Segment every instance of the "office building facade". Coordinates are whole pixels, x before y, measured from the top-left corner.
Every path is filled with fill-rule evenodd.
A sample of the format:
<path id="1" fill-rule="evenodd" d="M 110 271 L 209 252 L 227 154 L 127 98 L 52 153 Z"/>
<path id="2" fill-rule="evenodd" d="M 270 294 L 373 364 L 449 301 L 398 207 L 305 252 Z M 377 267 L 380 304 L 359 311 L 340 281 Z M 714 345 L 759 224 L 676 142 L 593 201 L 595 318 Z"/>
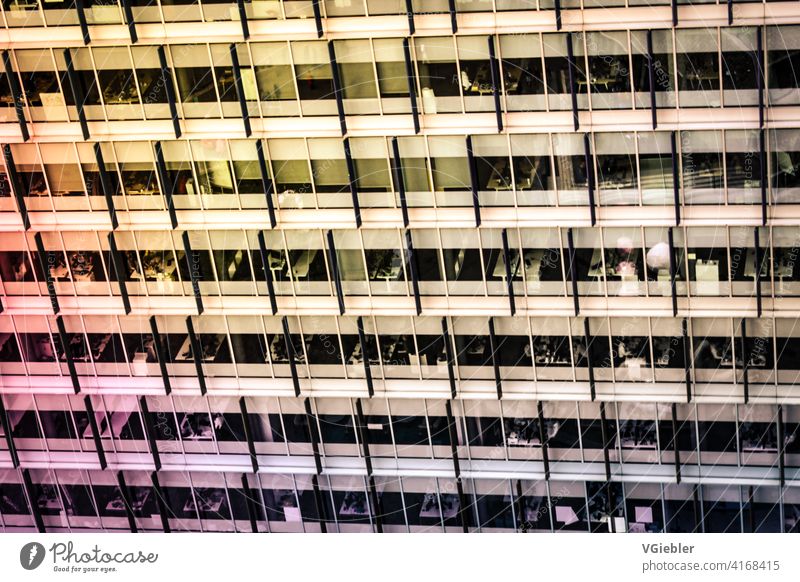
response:
<path id="1" fill-rule="evenodd" d="M 0 531 L 474 532 L 800 532 L 800 325 L 800 10 L 796 2 L 687 2 L 680 0 L 377 0 L 278 1 L 2 0 L 0 91 L 0 302 Z"/>

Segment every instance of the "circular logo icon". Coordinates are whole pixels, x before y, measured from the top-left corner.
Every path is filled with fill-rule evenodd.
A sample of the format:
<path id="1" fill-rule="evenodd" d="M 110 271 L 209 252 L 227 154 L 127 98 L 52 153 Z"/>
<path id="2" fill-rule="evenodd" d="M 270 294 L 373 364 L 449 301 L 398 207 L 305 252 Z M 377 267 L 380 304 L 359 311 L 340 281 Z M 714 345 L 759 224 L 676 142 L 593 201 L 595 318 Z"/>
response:
<path id="1" fill-rule="evenodd" d="M 33 570 L 39 567 L 42 563 L 45 557 L 46 552 L 44 546 L 37 542 L 31 542 L 24 545 L 20 551 L 20 563 L 23 568 L 27 570 Z"/>

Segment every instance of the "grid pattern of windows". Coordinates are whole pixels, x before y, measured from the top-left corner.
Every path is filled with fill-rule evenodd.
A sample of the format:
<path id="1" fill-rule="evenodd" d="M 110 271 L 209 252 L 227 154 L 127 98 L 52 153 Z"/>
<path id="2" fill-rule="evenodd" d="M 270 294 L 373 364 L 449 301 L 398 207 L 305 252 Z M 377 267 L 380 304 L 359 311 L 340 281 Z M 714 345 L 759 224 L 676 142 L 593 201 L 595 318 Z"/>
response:
<path id="1" fill-rule="evenodd" d="M 0 531 L 175 531 L 380 532 L 385 531 L 800 532 L 800 311 L 800 137 L 800 11 L 786 3 L 737 2 L 726 27 L 718 1 L 671 0 L 84 0 L 80 2 L 1 0 L 0 21 L 8 36 L 0 80 Z M 629 24 L 629 6 L 660 9 Z"/>

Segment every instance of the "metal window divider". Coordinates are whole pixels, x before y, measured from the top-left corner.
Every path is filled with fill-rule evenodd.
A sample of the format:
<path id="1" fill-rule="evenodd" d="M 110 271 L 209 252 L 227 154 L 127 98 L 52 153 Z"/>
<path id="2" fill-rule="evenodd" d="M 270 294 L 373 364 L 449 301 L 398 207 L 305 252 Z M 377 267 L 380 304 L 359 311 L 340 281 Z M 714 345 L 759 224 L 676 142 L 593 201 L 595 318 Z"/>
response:
<path id="1" fill-rule="evenodd" d="M 681 465 L 679 443 L 678 436 L 679 438 L 679 429 L 677 419 L 677 404 L 673 402 L 671 405 L 671 421 L 673 437 L 672 435 L 673 454 L 676 484 L 680 484 L 682 476 L 681 473 Z"/>
<path id="2" fill-rule="evenodd" d="M 197 309 L 197 315 L 201 315 L 204 310 L 200 286 L 201 276 L 199 270 L 199 260 L 195 260 L 195 255 L 190 243 L 188 231 L 184 231 L 181 236 L 183 245 L 185 257 L 190 278 Z"/>
<path id="3" fill-rule="evenodd" d="M 688 322 L 686 318 L 683 318 L 681 322 L 681 331 L 682 345 L 684 364 L 684 378 L 686 389 L 686 402 L 691 404 L 692 398 L 692 384 L 690 354 L 688 331 Z"/>
<path id="4" fill-rule="evenodd" d="M 677 0 L 670 0 L 671 9 L 672 25 L 673 28 L 678 26 L 678 9 Z"/>
<path id="5" fill-rule="evenodd" d="M 609 448 L 610 435 L 608 433 L 608 422 L 606 413 L 605 402 L 601 401 L 599 404 L 601 431 L 601 435 L 603 446 L 603 457 L 606 481 L 607 483 L 611 481 L 610 453 Z"/>
<path id="6" fill-rule="evenodd" d="M 291 339 L 291 335 L 289 329 L 287 317 L 283 315 L 282 320 L 282 326 L 287 356 L 289 363 L 292 380 L 296 397 L 299 397 L 301 393 L 296 364 L 296 360 L 294 346 Z"/>
<path id="7" fill-rule="evenodd" d="M 584 145 L 584 158 L 586 170 L 588 202 L 590 217 L 590 222 L 591 226 L 596 226 L 596 220 L 595 187 L 595 179 L 590 135 L 585 132 L 583 137 Z"/>
<path id="8" fill-rule="evenodd" d="M 77 373 L 75 365 L 70 349 L 70 343 L 63 320 L 62 316 L 57 316 L 55 320 L 60 343 L 61 345 L 74 393 L 75 394 L 79 394 L 81 390 L 80 382 Z M 84 340 L 82 337 L 81 339 L 82 343 Z"/>
<path id="9" fill-rule="evenodd" d="M 158 175 L 166 202 L 166 209 L 169 215 L 171 226 L 173 230 L 178 228 L 178 222 L 174 202 L 174 185 L 168 174 L 161 144 L 158 140 L 154 145 L 156 166 Z"/>
<path id="10" fill-rule="evenodd" d="M 315 463 L 316 475 L 321 475 L 323 470 L 322 468 L 321 457 L 319 449 L 320 441 L 320 437 L 317 424 L 316 416 L 313 412 L 311 406 L 310 400 L 307 396 L 304 400 L 304 407 L 306 419 L 306 422 L 309 434 L 309 439 L 311 443 Z"/>
<path id="11" fill-rule="evenodd" d="M 13 194 L 16 201 L 18 210 L 22 219 L 23 227 L 25 231 L 29 230 L 31 226 L 30 220 L 23 192 L 19 183 L 19 175 L 17 171 L 12 152 L 9 144 L 3 144 L 3 152 L 4 162 L 7 170 L 9 183 Z"/>
<path id="12" fill-rule="evenodd" d="M 193 361 L 197 377 L 201 396 L 205 396 L 207 392 L 207 387 L 203 367 L 203 353 L 201 343 L 195 331 L 191 314 L 185 319 L 187 333 L 190 343 Z"/>
<path id="13" fill-rule="evenodd" d="M 131 44 L 136 44 L 138 41 L 138 36 L 135 19 L 132 8 L 132 0 L 122 0 L 123 11 L 130 38 Z"/>
<path id="14" fill-rule="evenodd" d="M 266 243 L 263 231 L 259 231 L 257 236 L 259 247 L 259 251 L 265 276 L 266 284 L 269 296 L 271 313 L 273 315 L 277 315 L 277 305 L 276 298 L 272 276 L 272 271 L 269 264 L 269 250 L 266 246 Z"/>
<path id="15" fill-rule="evenodd" d="M 378 497 L 374 476 L 370 475 L 367 479 L 367 489 L 369 496 L 375 523 L 375 533 L 383 533 L 383 517 L 382 515 L 383 511 L 379 496 Z"/>
<path id="16" fill-rule="evenodd" d="M 391 141 L 392 147 L 391 169 L 393 176 L 400 203 L 403 222 L 403 227 L 408 228 L 409 224 L 409 217 L 406 197 L 405 182 L 403 172 L 402 160 L 399 151 L 399 146 L 397 137 L 393 137 Z"/>
<path id="17" fill-rule="evenodd" d="M 675 255 L 674 240 L 673 230 L 670 226 L 667 231 L 668 237 L 669 252 L 670 254 L 669 259 L 670 281 L 673 317 L 677 316 L 678 309 L 676 280 L 677 274 Z"/>
<path id="18" fill-rule="evenodd" d="M 765 82 L 765 62 L 763 46 L 763 29 L 759 24 L 756 28 L 756 74 L 758 98 L 759 122 L 759 128 L 762 129 L 765 127 L 765 102 L 764 98 Z"/>
<path id="19" fill-rule="evenodd" d="M 761 248 L 760 241 L 760 234 L 759 227 L 754 227 L 754 240 L 755 278 L 755 291 L 757 311 L 757 317 L 762 317 L 762 294 L 760 278 L 761 278 L 761 271 L 764 265 L 764 255 Z"/>
<path id="20" fill-rule="evenodd" d="M 327 533 L 327 525 L 326 523 L 327 519 L 325 507 L 321 491 L 319 485 L 318 474 L 313 474 L 311 480 L 314 499 L 316 509 L 321 533 Z"/>
<path id="21" fill-rule="evenodd" d="M 75 0 L 75 6 L 84 45 L 90 44 L 91 38 L 85 12 L 84 0 Z"/>
<path id="22" fill-rule="evenodd" d="M 231 43 L 229 49 L 234 79 L 234 84 L 241 112 L 245 136 L 249 138 L 252 134 L 249 112 L 241 74 L 241 68 L 236 47 L 236 43 Z M 241 7 L 243 12 L 243 0 L 237 0 Z"/>
<path id="23" fill-rule="evenodd" d="M 23 141 L 28 141 L 30 138 L 24 111 L 25 103 L 24 97 L 17 74 L 13 71 L 9 50 L 3 50 L 2 55 L 4 69 L 12 95 L 16 115 Z"/>
<path id="24" fill-rule="evenodd" d="M 488 322 L 490 350 L 490 354 L 493 368 L 497 399 L 501 400 L 503 396 L 501 372 L 499 362 L 499 346 L 498 346 L 493 317 L 489 317 Z"/>
<path id="25" fill-rule="evenodd" d="M 335 50 L 334 41 L 327 41 L 334 93 L 336 101 L 341 133 L 343 137 L 347 135 L 346 115 L 343 100 L 343 90 Z"/>
<path id="26" fill-rule="evenodd" d="M 490 34 L 487 39 L 490 69 L 492 83 L 494 107 L 495 108 L 497 128 L 498 133 L 503 131 L 503 115 L 500 97 L 501 81 L 499 67 L 495 49 L 494 36 Z"/>
<path id="27" fill-rule="evenodd" d="M 419 285 L 418 266 L 412 240 L 411 232 L 407 229 L 405 232 L 405 239 L 407 259 L 407 264 L 412 285 L 412 289 L 414 296 L 416 315 L 422 315 L 421 297 Z"/>
<path id="28" fill-rule="evenodd" d="M 415 33 L 415 28 L 414 15 L 413 4 L 412 0 L 405 0 L 405 5 L 406 13 L 408 24 L 408 32 L 409 36 L 413 36 Z"/>
<path id="29" fill-rule="evenodd" d="M 456 34 L 458 31 L 457 13 L 456 4 L 456 0 L 448 0 L 448 9 L 450 17 L 451 28 L 452 34 Z"/>
<path id="30" fill-rule="evenodd" d="M 149 317 L 149 322 L 153 343 L 154 350 L 155 350 L 164 387 L 165 395 L 169 395 L 171 392 L 171 385 L 169 373 L 167 367 L 167 356 L 162 343 L 155 315 Z"/>
<path id="31" fill-rule="evenodd" d="M 327 251 L 337 299 L 340 316 L 345 314 L 344 292 L 342 285 L 336 249 L 332 230 L 328 230 L 326 234 L 327 244 L 328 246 Z"/>
<path id="32" fill-rule="evenodd" d="M 138 397 L 138 399 L 143 423 L 145 429 L 145 433 L 150 451 L 155 471 L 160 471 L 162 466 L 158 449 L 156 436 L 146 399 L 146 396 L 142 395 Z"/>
<path id="33" fill-rule="evenodd" d="M 733 0 L 727 0 L 727 23 L 729 27 L 733 24 L 734 16 L 733 4 Z"/>
<path id="34" fill-rule="evenodd" d="M 527 521 L 525 515 L 524 498 L 522 492 L 522 479 L 517 479 L 512 495 L 512 501 L 514 505 L 516 514 L 516 524 L 518 533 L 527 533 L 528 529 Z"/>
<path id="35" fill-rule="evenodd" d="M 578 289 L 578 285 L 576 267 L 576 253 L 574 245 L 573 232 L 572 228 L 568 228 L 567 232 L 567 236 L 569 260 L 569 267 L 568 274 L 570 278 L 571 284 L 574 308 L 574 315 L 578 316 L 580 312 L 580 305 Z"/>
<path id="36" fill-rule="evenodd" d="M 42 515 L 37 500 L 38 498 L 35 491 L 28 469 L 20 469 L 24 487 L 31 514 L 34 520 L 38 533 L 46 533 L 46 530 Z"/>
<path id="37" fill-rule="evenodd" d="M 461 521 L 463 533 L 469 533 L 468 518 L 470 509 L 472 505 L 469 501 L 463 487 L 463 481 L 461 477 L 456 479 L 457 496 L 458 494 L 460 508 L 458 513 Z M 441 516 L 444 522 L 444 515 Z"/>
<path id="38" fill-rule="evenodd" d="M 158 508 L 163 533 L 171 533 L 171 527 L 169 523 L 169 515 L 170 511 L 162 488 L 156 471 L 150 473 L 151 482 L 154 492 Z"/>
<path id="39" fill-rule="evenodd" d="M 416 78 L 410 53 L 409 38 L 403 38 L 403 48 L 406 74 L 411 108 L 412 118 L 414 129 L 414 133 L 418 134 L 420 130 L 419 113 L 419 109 L 417 101 L 416 84 Z M 413 19 L 413 14 L 411 18 Z"/>
<path id="40" fill-rule="evenodd" d="M 55 282 L 49 267 L 49 257 L 51 253 L 45 249 L 42 241 L 41 232 L 34 233 L 34 241 L 37 252 L 37 260 L 46 286 L 52 309 L 54 315 L 58 315 L 60 311 L 60 306 L 55 286 Z M 56 251 L 52 251 L 53 256 Z"/>
<path id="41" fill-rule="evenodd" d="M 451 402 L 452 401 L 448 400 L 445 403 L 447 420 L 448 436 L 453 464 L 454 475 L 456 480 L 460 480 L 461 476 L 460 465 L 458 451 L 458 441 L 456 427 Z"/>
<path id="42" fill-rule="evenodd" d="M 562 15 L 561 0 L 554 0 L 554 7 L 555 25 L 556 31 L 560 31 L 562 28 Z"/>
<path id="43" fill-rule="evenodd" d="M 479 189 L 476 162 L 473 150 L 472 136 L 468 135 L 466 138 L 466 146 L 469 170 L 470 178 L 470 186 L 475 219 L 475 226 L 480 228 L 481 222 L 481 209 L 479 197 Z"/>
<path id="44" fill-rule="evenodd" d="M 252 533 L 258 533 L 256 509 L 253 499 L 253 494 L 248 481 L 247 474 L 243 473 L 241 477 L 242 490 L 248 515 L 248 519 Z"/>
<path id="45" fill-rule="evenodd" d="M 542 452 L 542 456 L 545 480 L 550 481 L 549 448 L 549 435 L 545 423 L 542 400 L 537 400 L 537 414 L 539 429 L 539 434 Z"/>
<path id="46" fill-rule="evenodd" d="M 677 145 L 677 133 L 674 129 L 670 134 L 671 159 L 673 180 L 673 198 L 675 217 L 675 226 L 679 226 L 681 222 L 680 191 L 680 184 Z"/>
<path id="47" fill-rule="evenodd" d="M 130 533 L 137 533 L 138 529 L 132 504 L 130 491 L 125 480 L 123 472 L 121 470 L 116 472 L 116 476 L 117 484 L 123 504 L 129 527 Z"/>
<path id="48" fill-rule="evenodd" d="M 19 468 L 20 464 L 17 449 L 13 437 L 13 427 L 11 426 L 9 416 L 4 404 L 2 394 L 0 394 L 0 424 L 4 430 L 4 435 L 11 462 L 12 468 Z"/>
<path id="49" fill-rule="evenodd" d="M 453 351 L 450 341 L 450 336 L 446 316 L 441 319 L 442 334 L 442 338 L 444 345 L 447 364 L 449 386 L 450 384 L 451 399 L 455 400 L 457 396 L 457 387 L 455 377 Z"/>
<path id="50" fill-rule="evenodd" d="M 177 101 L 174 87 L 172 74 L 167 62 L 165 50 L 163 45 L 157 47 L 157 54 L 158 54 L 162 80 L 166 91 L 170 113 L 172 120 L 175 139 L 181 138 L 181 131 L 180 122 L 177 110 Z"/>
<path id="51" fill-rule="evenodd" d="M 359 339 L 361 346 L 363 364 L 369 397 L 372 398 L 374 395 L 374 388 L 373 379 L 370 366 L 369 357 L 369 352 L 366 340 L 362 318 L 360 315 L 357 319 L 357 327 Z"/>
<path id="52" fill-rule="evenodd" d="M 85 395 L 83 400 L 92 434 L 93 443 L 94 443 L 98 458 L 98 460 L 101 470 L 105 470 L 107 467 L 107 460 L 105 454 L 101 436 L 97 422 L 96 415 L 91 399 L 90 395 Z"/>
<path id="53" fill-rule="evenodd" d="M 248 19 L 245 4 L 245 0 L 237 0 L 238 15 L 240 20 L 243 38 L 245 41 L 249 39 L 250 35 Z"/>
<path id="54" fill-rule="evenodd" d="M 501 234 L 503 256 L 506 279 L 507 290 L 509 302 L 510 315 L 514 316 L 516 312 L 515 296 L 513 284 L 513 278 L 511 268 L 511 258 L 508 239 L 507 229 L 502 229 Z"/>
<path id="55" fill-rule="evenodd" d="M 343 138 L 343 146 L 349 183 L 348 184 L 351 196 L 353 206 L 355 223 L 357 228 L 360 228 L 362 224 L 361 212 L 360 208 L 357 181 L 357 176 L 354 163 L 352 156 L 349 138 Z"/>
<path id="56" fill-rule="evenodd" d="M 778 452 L 779 475 L 780 487 L 785 487 L 785 428 L 783 420 L 783 407 L 779 403 L 777 413 L 777 430 Z"/>
<path id="57" fill-rule="evenodd" d="M 648 29 L 646 34 L 647 54 L 648 78 L 651 110 L 652 128 L 654 131 L 657 127 L 657 106 L 655 84 L 655 69 L 653 43 L 652 29 Z"/>
<path id="58" fill-rule="evenodd" d="M 761 220 L 762 226 L 767 226 L 769 200 L 768 202 L 767 167 L 766 142 L 766 132 L 764 128 L 759 129 L 759 172 L 761 203 Z"/>
<path id="59" fill-rule="evenodd" d="M 316 30 L 317 38 L 322 38 L 324 33 L 323 28 L 323 22 L 321 14 L 320 4 L 320 0 L 312 0 L 312 6 L 315 24 Z"/>
<path id="60" fill-rule="evenodd" d="M 113 197 L 116 193 L 105 165 L 104 159 L 101 146 L 99 142 L 93 143 L 93 149 L 100 179 L 100 185 L 108 210 L 111 222 L 111 229 L 116 230 L 119 224 Z"/>
<path id="61" fill-rule="evenodd" d="M 265 194 L 269 218 L 270 227 L 274 229 L 277 223 L 276 218 L 274 204 L 272 197 L 274 193 L 274 185 L 269 173 L 265 155 L 264 154 L 262 141 L 260 139 L 255 142 L 258 163 L 261 177 L 262 187 Z"/>
<path id="62" fill-rule="evenodd" d="M 238 401 L 243 426 L 244 434 L 247 445 L 252 469 L 253 473 L 258 473 L 259 469 L 259 465 L 250 422 L 250 417 L 244 396 L 241 396 Z"/>
<path id="63" fill-rule="evenodd" d="M 574 56 L 573 41 L 571 32 L 566 32 L 566 44 L 568 64 L 568 80 L 570 87 L 571 102 L 573 117 L 574 130 L 578 132 L 580 124 L 577 98 L 576 75 L 577 67 Z"/>
<path id="64" fill-rule="evenodd" d="M 589 323 L 589 319 L 585 317 L 583 320 L 584 333 L 584 337 L 586 345 L 586 357 L 588 372 L 588 376 L 590 388 L 590 393 L 591 401 L 596 401 L 596 388 L 594 371 L 592 353 L 592 337 Z"/>
<path id="65" fill-rule="evenodd" d="M 131 310 L 130 298 L 127 292 L 127 288 L 126 281 L 127 273 L 123 259 L 118 250 L 113 230 L 108 235 L 109 252 L 113 268 L 116 275 L 117 281 L 119 287 L 125 315 L 130 314 Z"/>
<path id="66" fill-rule="evenodd" d="M 85 96 L 81 80 L 76 73 L 72 56 L 72 48 L 66 48 L 62 51 L 67 71 L 67 75 L 79 122 L 84 140 L 90 139 L 90 134 L 84 108 L 85 102 Z"/>
<path id="67" fill-rule="evenodd" d="M 748 405 L 749 401 L 749 351 L 747 347 L 748 340 L 746 322 L 746 318 L 743 317 L 741 321 L 741 334 L 740 341 L 742 356 L 742 363 L 743 399 L 743 403 Z"/>
<path id="68" fill-rule="evenodd" d="M 364 458 L 367 477 L 373 477 L 373 467 L 370 452 L 365 418 L 363 412 L 363 408 L 360 399 L 356 398 L 355 402 L 357 429 L 358 438 L 361 444 L 362 452 Z"/>

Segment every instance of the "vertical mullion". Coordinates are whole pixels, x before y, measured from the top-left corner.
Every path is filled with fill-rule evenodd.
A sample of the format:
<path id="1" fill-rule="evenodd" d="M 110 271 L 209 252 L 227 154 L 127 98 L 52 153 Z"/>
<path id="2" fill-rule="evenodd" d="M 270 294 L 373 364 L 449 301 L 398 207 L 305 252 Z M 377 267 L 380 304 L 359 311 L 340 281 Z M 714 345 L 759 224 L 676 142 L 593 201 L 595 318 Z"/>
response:
<path id="1" fill-rule="evenodd" d="M 182 239 L 185 257 L 191 281 L 193 292 L 195 299 L 198 315 L 202 314 L 204 310 L 200 286 L 199 261 L 194 260 L 194 252 L 190 243 L 188 231 L 182 232 Z"/>
<path id="2" fill-rule="evenodd" d="M 403 42 L 404 57 L 410 102 L 415 134 L 419 133 L 420 129 L 419 116 L 419 111 L 416 93 L 416 83 L 413 65 L 410 53 L 409 40 L 404 37 Z"/>
<path id="3" fill-rule="evenodd" d="M 411 232 L 406 229 L 405 234 L 406 249 L 409 273 L 411 278 L 412 286 L 412 290 L 414 295 L 416 314 L 421 315 L 422 311 L 420 290 L 419 287 L 419 278 L 417 262 L 412 240 Z"/>
<path id="4" fill-rule="evenodd" d="M 258 235 L 259 251 L 265 276 L 270 303 L 272 316 L 277 314 L 277 307 L 276 298 L 272 276 L 272 272 L 269 263 L 269 251 L 267 248 L 263 231 L 259 231 Z"/>
<path id="5" fill-rule="evenodd" d="M 513 317 L 516 311 L 515 298 L 511 266 L 511 259 L 508 240 L 507 229 L 503 229 L 501 232 L 502 245 L 503 255 L 507 285 L 507 289 L 509 300 L 510 313 Z"/>
<path id="6" fill-rule="evenodd" d="M 113 197 L 116 193 L 107 170 L 106 169 L 101 147 L 98 141 L 93 146 L 96 163 L 98 167 L 98 172 L 100 176 L 100 184 L 107 206 L 111 221 L 112 230 L 118 229 L 119 224 L 115 208 Z"/>
<path id="7" fill-rule="evenodd" d="M 471 190 L 476 227 L 481 226 L 481 210 L 478 189 L 479 188 L 478 181 L 476 163 L 473 150 L 472 137 L 468 135 L 466 138 L 466 145 L 469 169 Z"/>
<path id="8" fill-rule="evenodd" d="M 652 29 L 649 29 L 646 34 L 648 75 L 651 107 L 652 128 L 654 131 L 657 127 L 657 108 L 655 84 L 655 73 Z"/>
<path id="9" fill-rule="evenodd" d="M 71 91 L 75 105 L 84 140 L 88 140 L 90 136 L 88 125 L 84 109 L 85 99 L 80 81 L 75 70 L 70 48 L 64 48 L 63 55 L 67 71 L 67 75 Z"/>
<path id="10" fill-rule="evenodd" d="M 167 210 L 170 218 L 170 222 L 173 229 L 178 229 L 178 222 L 174 202 L 174 185 L 168 174 L 162 147 L 160 142 L 155 142 L 154 146 L 156 157 L 156 164 L 158 175 L 166 202 Z"/>
<path id="11" fill-rule="evenodd" d="M 300 388 L 299 379 L 297 371 L 294 346 L 292 342 L 287 319 L 285 315 L 282 319 L 282 326 L 287 356 L 289 362 L 290 370 L 296 397 L 300 397 Z"/>
<path id="12" fill-rule="evenodd" d="M 272 198 L 274 191 L 273 182 L 267 168 L 266 159 L 263 150 L 263 145 L 261 140 L 256 140 L 256 150 L 262 184 L 262 188 L 265 193 L 271 229 L 276 227 L 276 218 L 274 204 Z"/>
<path id="13" fill-rule="evenodd" d="M 111 261 L 116 275 L 125 314 L 128 315 L 131 311 L 131 306 L 126 283 L 127 272 L 124 261 L 119 253 L 114 236 L 114 232 L 110 232 L 108 236 L 109 252 L 111 256 Z"/>
<path id="14" fill-rule="evenodd" d="M 23 141 L 28 141 L 30 137 L 24 111 L 24 96 L 20 86 L 18 75 L 14 72 L 9 51 L 5 50 L 2 54 L 4 69 L 12 95 L 15 110 Z"/>
<path id="15" fill-rule="evenodd" d="M 191 314 L 185 319 L 187 332 L 190 343 L 194 365 L 199 384 L 200 392 L 201 396 L 205 396 L 207 389 L 203 366 L 202 347 L 198 337 L 195 331 Z"/>
<path id="16" fill-rule="evenodd" d="M 154 349 L 155 349 L 164 386 L 165 394 L 168 395 L 171 393 L 171 384 L 169 374 L 167 367 L 167 355 L 164 349 L 161 339 L 155 315 L 149 318 L 149 323 L 153 340 Z"/>
<path id="17" fill-rule="evenodd" d="M 448 376 L 451 392 L 451 397 L 454 401 L 457 396 L 457 389 L 454 370 L 454 361 L 453 354 L 447 322 L 447 318 L 443 317 L 441 321 L 442 331 L 442 337 L 445 349 L 445 353 L 447 361 Z"/>
<path id="18" fill-rule="evenodd" d="M 240 107 L 245 134 L 246 137 L 250 137 L 252 132 L 248 108 L 241 75 L 241 70 L 236 45 L 235 43 L 231 43 L 229 49 L 234 79 L 234 83 Z M 236 0 L 240 5 L 240 12 L 243 12 L 243 0 Z M 246 26 L 246 18 L 243 22 L 243 26 Z"/>
<path id="19" fill-rule="evenodd" d="M 172 74 L 169 68 L 166 58 L 166 54 L 163 45 L 157 48 L 161 72 L 162 81 L 165 87 L 173 126 L 174 134 L 176 139 L 180 138 L 181 134 L 180 122 L 177 110 L 177 101 L 173 81 Z"/>
<path id="20" fill-rule="evenodd" d="M 59 339 L 67 366 L 68 371 L 75 394 L 79 394 L 81 390 L 80 384 L 74 361 L 70 352 L 70 344 L 62 317 L 57 315 L 56 322 Z M 85 341 L 82 337 L 81 341 Z"/>
<path id="21" fill-rule="evenodd" d="M 326 235 L 328 246 L 328 253 L 330 265 L 335 287 L 340 315 L 344 315 L 345 311 L 344 293 L 342 285 L 341 278 L 332 229 L 328 231 Z"/>
<path id="22" fill-rule="evenodd" d="M 31 225 L 23 192 L 19 183 L 19 176 L 16 167 L 11 149 L 9 144 L 3 144 L 3 155 L 6 168 L 11 189 L 17 203 L 18 210 L 21 216 L 24 230 L 29 230 Z"/>
<path id="23" fill-rule="evenodd" d="M 395 183 L 395 188 L 397 189 L 400 202 L 404 228 L 408 228 L 409 224 L 409 218 L 402 162 L 399 151 L 399 146 L 397 137 L 392 137 L 392 154 L 391 167 Z"/>
<path id="24" fill-rule="evenodd" d="M 357 183 L 357 176 L 351 150 L 349 138 L 344 138 L 343 143 L 347 172 L 348 172 L 349 188 L 351 194 L 351 198 L 353 206 L 356 227 L 360 228 L 362 224 L 361 212 L 360 208 Z"/>
<path id="25" fill-rule="evenodd" d="M 135 45 L 138 41 L 138 33 L 137 33 L 135 20 L 132 8 L 132 0 L 122 0 L 123 10 L 129 33 L 131 43 Z"/>

